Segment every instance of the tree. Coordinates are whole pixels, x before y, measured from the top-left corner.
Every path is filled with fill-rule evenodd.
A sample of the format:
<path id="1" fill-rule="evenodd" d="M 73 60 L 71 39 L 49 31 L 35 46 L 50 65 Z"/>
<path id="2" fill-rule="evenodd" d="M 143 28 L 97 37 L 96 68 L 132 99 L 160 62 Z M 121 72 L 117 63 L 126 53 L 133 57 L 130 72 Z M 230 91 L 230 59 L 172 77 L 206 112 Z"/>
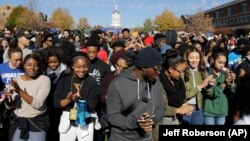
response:
<path id="1" fill-rule="evenodd" d="M 14 8 L 9 17 L 7 21 L 7 26 L 12 29 L 12 28 L 16 27 L 16 24 L 19 17 L 21 15 L 26 11 L 27 11 L 29 10 L 25 7 L 21 6 L 18 6 Z"/>
<path id="2" fill-rule="evenodd" d="M 80 18 L 78 23 L 77 28 L 80 29 L 84 30 L 90 27 L 90 23 L 89 25 L 87 18 L 83 17 L 81 18 Z"/>
<path id="3" fill-rule="evenodd" d="M 50 20 L 53 24 L 54 25 L 59 28 L 64 29 L 73 29 L 74 25 L 74 21 L 72 16 L 71 16 L 69 11 L 67 9 L 57 8 L 52 14 Z"/>
<path id="4" fill-rule="evenodd" d="M 194 15 L 189 18 L 187 23 L 186 24 L 186 31 L 188 32 L 201 33 L 212 32 L 214 31 L 214 27 L 212 23 L 213 18 L 211 17 L 208 16 L 210 15 L 205 15 L 204 12 L 198 12 L 198 13 Z"/>
<path id="5" fill-rule="evenodd" d="M 39 17 L 39 13 L 34 12 L 29 10 L 24 11 L 21 15 L 20 15 L 16 21 L 16 26 L 18 27 L 22 27 L 29 30 L 32 29 L 43 29 L 45 26 L 45 22 Z"/>
<path id="6" fill-rule="evenodd" d="M 146 31 L 151 31 L 155 30 L 155 25 L 153 20 L 149 18 L 145 20 L 143 24 L 145 32 Z"/>
<path id="7" fill-rule="evenodd" d="M 144 29 L 144 27 L 139 26 L 135 26 L 137 27 L 134 27 L 133 31 L 137 31 L 137 32 L 145 30 Z"/>
<path id="8" fill-rule="evenodd" d="M 160 15 L 156 16 L 155 21 L 156 29 L 161 32 L 162 32 L 168 29 L 182 29 L 184 26 L 184 24 L 182 20 L 174 15 L 171 11 L 168 10 L 164 10 Z"/>
<path id="9" fill-rule="evenodd" d="M 101 25 L 94 25 L 94 29 L 99 29 L 104 27 Z"/>

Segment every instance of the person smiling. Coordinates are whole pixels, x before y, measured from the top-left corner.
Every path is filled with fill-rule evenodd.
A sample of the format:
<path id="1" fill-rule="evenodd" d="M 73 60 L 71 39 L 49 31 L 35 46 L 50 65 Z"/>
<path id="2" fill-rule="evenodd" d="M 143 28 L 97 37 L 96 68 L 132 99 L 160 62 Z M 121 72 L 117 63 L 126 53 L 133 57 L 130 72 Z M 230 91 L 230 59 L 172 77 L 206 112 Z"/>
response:
<path id="1" fill-rule="evenodd" d="M 183 124 L 199 125 L 203 125 L 203 114 L 202 110 L 203 106 L 203 96 L 210 95 L 210 97 L 213 93 L 212 87 L 215 83 L 215 78 L 214 80 L 213 75 L 208 75 L 206 68 L 202 63 L 202 55 L 200 51 L 196 47 L 192 46 L 191 46 L 186 49 L 185 55 L 187 62 L 188 66 L 185 72 L 184 77 L 186 92 L 186 96 L 188 105 L 190 105 L 194 107 L 193 113 L 186 115 L 183 116 Z"/>
<path id="2" fill-rule="evenodd" d="M 70 113 L 71 110 L 75 108 L 75 102 L 78 102 L 78 100 L 86 100 L 87 104 L 87 111 L 91 113 L 95 111 L 96 110 L 96 106 L 99 100 L 98 86 L 96 80 L 89 75 L 88 73 L 89 63 L 87 58 L 83 56 L 80 55 L 74 56 L 71 61 L 71 72 L 67 75 L 61 78 L 58 82 L 54 95 L 54 106 L 57 108 L 61 108 L 63 112 L 62 116 L 66 113 Z M 72 120 L 71 121 L 67 129 L 64 133 L 59 130 L 60 134 L 60 141 L 75 141 L 75 140 L 77 136 L 78 141 L 89 140 L 87 141 L 92 141 L 93 139 L 94 130 L 93 119 L 86 120 L 86 126 L 84 126 L 84 129 L 76 124 L 75 119 L 71 119 L 68 115 L 66 121 Z M 83 135 L 82 136 L 81 132 L 88 133 Z M 59 123 L 61 124 L 65 124 L 67 123 L 61 122 Z"/>

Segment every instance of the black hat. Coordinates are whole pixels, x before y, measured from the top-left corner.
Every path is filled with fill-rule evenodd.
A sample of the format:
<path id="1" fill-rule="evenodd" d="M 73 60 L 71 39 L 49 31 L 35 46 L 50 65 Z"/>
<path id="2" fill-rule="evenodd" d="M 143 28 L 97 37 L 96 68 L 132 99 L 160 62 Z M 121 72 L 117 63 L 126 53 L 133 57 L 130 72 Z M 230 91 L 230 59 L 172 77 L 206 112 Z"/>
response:
<path id="1" fill-rule="evenodd" d="M 156 66 L 158 66 L 162 64 L 162 58 L 159 52 L 155 49 L 150 47 L 145 47 L 147 48 L 144 48 L 138 53 L 137 58 L 135 62 L 135 66 L 141 68 L 150 68 Z"/>
<path id="2" fill-rule="evenodd" d="M 28 38 L 26 39 L 30 39 L 34 36 L 33 35 L 29 33 L 30 32 L 22 28 L 21 28 L 17 31 L 16 36 L 17 38 L 24 37 Z"/>
<path id="3" fill-rule="evenodd" d="M 158 46 L 162 40 L 166 40 L 166 36 L 164 34 L 156 33 L 154 37 L 154 42 L 156 46 Z"/>

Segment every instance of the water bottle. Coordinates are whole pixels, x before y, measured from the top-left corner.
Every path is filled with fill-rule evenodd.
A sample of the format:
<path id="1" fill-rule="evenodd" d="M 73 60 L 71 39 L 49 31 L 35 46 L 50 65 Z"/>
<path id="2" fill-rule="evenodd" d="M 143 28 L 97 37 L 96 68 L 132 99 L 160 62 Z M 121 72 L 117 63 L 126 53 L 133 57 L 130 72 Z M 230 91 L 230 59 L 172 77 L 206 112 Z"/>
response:
<path id="1" fill-rule="evenodd" d="M 87 104 L 86 100 L 79 100 L 77 104 L 77 115 L 76 124 L 79 125 L 84 126 L 86 125 L 85 120 L 85 118 L 89 117 L 90 115 L 87 111 Z"/>

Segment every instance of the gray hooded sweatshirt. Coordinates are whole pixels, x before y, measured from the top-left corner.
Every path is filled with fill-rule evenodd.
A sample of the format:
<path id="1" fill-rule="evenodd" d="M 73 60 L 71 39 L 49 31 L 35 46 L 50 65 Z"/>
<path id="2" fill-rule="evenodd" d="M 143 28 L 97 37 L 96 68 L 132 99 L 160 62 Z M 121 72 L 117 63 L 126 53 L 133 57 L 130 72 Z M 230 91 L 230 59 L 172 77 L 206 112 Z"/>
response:
<path id="1" fill-rule="evenodd" d="M 144 131 L 138 127 L 137 121 L 141 115 L 145 112 L 147 112 L 156 116 L 153 118 L 155 125 L 159 123 L 164 116 L 165 110 L 165 103 L 163 99 L 163 90 L 160 82 L 158 78 L 154 83 L 149 83 L 138 79 L 132 75 L 133 67 L 122 72 L 113 80 L 109 86 L 108 90 L 107 99 L 107 109 L 108 119 L 111 125 L 111 133 L 110 140 L 115 141 L 140 141 L 144 139 L 148 138 L 144 132 L 141 131 Z M 131 109 L 128 113 L 128 109 Z M 127 113 L 124 114 L 125 110 Z M 133 104 L 135 102 L 136 100 L 136 104 Z M 132 107 L 131 105 L 136 105 Z"/>

